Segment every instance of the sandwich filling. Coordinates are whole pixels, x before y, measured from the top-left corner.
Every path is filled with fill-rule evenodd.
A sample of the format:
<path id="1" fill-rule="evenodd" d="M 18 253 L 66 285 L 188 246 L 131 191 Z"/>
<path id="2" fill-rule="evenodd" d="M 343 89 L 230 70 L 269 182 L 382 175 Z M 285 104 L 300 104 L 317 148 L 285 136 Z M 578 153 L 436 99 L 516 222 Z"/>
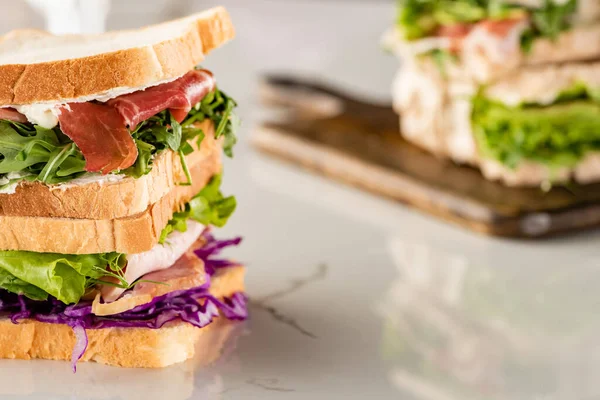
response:
<path id="1" fill-rule="evenodd" d="M 569 0 L 557 1 L 549 0 L 529 1 L 507 0 L 453 0 L 449 1 L 429 0 L 399 0 L 399 11 L 397 23 L 406 40 L 415 40 L 432 36 L 459 39 L 463 38 L 480 24 L 488 24 L 491 30 L 499 31 L 506 22 L 525 19 L 529 21 L 529 26 L 522 36 L 522 42 L 525 47 L 536 37 L 547 37 L 554 38 L 561 32 L 570 28 L 577 10 L 577 0 Z"/>
<path id="2" fill-rule="evenodd" d="M 74 371 L 76 363 L 84 354 L 88 344 L 86 330 L 91 329 L 116 328 L 143 328 L 158 329 L 172 322 L 181 321 L 202 328 L 211 323 L 215 317 L 222 316 L 231 320 L 243 320 L 247 318 L 246 297 L 242 292 L 236 292 L 224 298 L 215 297 L 211 292 L 211 278 L 223 273 L 226 269 L 235 268 L 235 264 L 218 257 L 221 250 L 226 247 L 239 244 L 240 239 L 221 241 L 215 239 L 207 229 L 202 234 L 203 246 L 193 252 L 194 256 L 181 256 L 170 269 L 175 279 L 182 270 L 192 278 L 199 275 L 205 282 L 200 285 L 193 284 L 180 286 L 177 290 L 166 291 L 163 295 L 153 296 L 149 301 L 107 316 L 95 314 L 92 301 L 88 300 L 81 301 L 74 305 L 68 305 L 51 297 L 43 301 L 35 300 L 5 291 L 0 291 L 0 311 L 8 315 L 14 323 L 27 319 L 33 319 L 42 322 L 68 325 L 73 328 L 77 340 L 72 355 L 72 363 Z M 190 264 L 194 265 L 193 269 L 188 268 Z M 135 290 L 129 290 L 124 296 Z M 168 279 L 165 286 L 171 283 Z"/>
<path id="3" fill-rule="evenodd" d="M 583 45 L 587 42 L 596 42 L 600 31 L 594 23 L 600 19 L 600 4 L 594 0 L 534 0 L 530 1 L 490 0 L 462 0 L 450 1 L 424 0 L 399 0 L 399 11 L 396 27 L 386 37 L 386 46 L 403 58 L 414 57 L 435 62 L 444 74 L 459 79 L 472 79 L 481 83 L 487 83 L 507 74 L 524 64 L 538 64 L 595 59 L 599 47 Z"/>
<path id="4" fill-rule="evenodd" d="M 211 73 L 205 70 L 194 70 L 178 79 L 136 92 L 122 95 L 104 102 L 95 101 L 61 104 L 54 107 L 58 124 L 52 127 L 39 125 L 36 119 L 31 120 L 13 108 L 0 108 L 0 190 L 24 180 L 55 184 L 107 174 L 140 177 L 151 172 L 154 158 L 161 152 L 169 150 L 179 153 L 185 168 L 185 155 L 192 152 L 191 141 L 201 142 L 205 133 L 194 125 L 207 119 L 215 123 L 215 137 L 224 137 L 224 152 L 230 157 L 236 140 L 235 133 L 238 121 L 234 113 L 235 101 L 218 89 Z"/>

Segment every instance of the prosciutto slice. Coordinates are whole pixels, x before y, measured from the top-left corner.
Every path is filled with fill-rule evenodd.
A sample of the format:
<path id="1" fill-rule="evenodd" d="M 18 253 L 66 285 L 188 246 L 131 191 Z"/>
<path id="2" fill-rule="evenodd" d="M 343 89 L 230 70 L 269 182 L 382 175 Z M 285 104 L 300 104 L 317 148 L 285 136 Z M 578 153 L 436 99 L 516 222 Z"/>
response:
<path id="1" fill-rule="evenodd" d="M 130 167 L 136 161 L 138 153 L 134 140 L 125 126 L 117 110 L 107 105 L 87 102 L 88 103 L 71 103 L 60 109 L 59 121 L 62 132 L 70 138 L 75 143 L 82 153 L 86 161 L 86 172 L 99 172 L 106 174 L 116 170 L 120 170 Z"/>
<path id="2" fill-rule="evenodd" d="M 107 104 L 115 108 L 122 117 L 124 122 L 130 129 L 134 129 L 139 123 L 167 109 L 178 122 L 182 122 L 193 106 L 216 87 L 216 82 L 211 72 L 206 70 L 193 70 L 175 81 L 148 88 L 144 90 L 125 95 L 109 100 Z"/>
<path id="3" fill-rule="evenodd" d="M 127 282 L 133 282 L 145 275 L 170 268 L 194 243 L 202 233 L 204 226 L 190 219 L 187 223 L 188 228 L 186 232 L 175 231 L 170 234 L 166 243 L 155 245 L 151 250 L 141 253 L 129 255 L 127 266 L 124 277 Z M 102 297 L 105 301 L 110 302 L 115 300 L 126 290 L 118 287 L 105 285 L 101 289 Z"/>
<path id="4" fill-rule="evenodd" d="M 138 124 L 167 109 L 178 122 L 182 122 L 195 104 L 216 88 L 216 83 L 212 73 L 206 70 L 193 70 L 176 80 L 133 93 L 117 97 L 105 103 L 93 102 L 71 103 L 59 107 L 60 114 L 58 120 L 62 132 L 74 142 L 82 153 L 86 161 L 86 171 L 107 174 L 114 171 L 126 169 L 135 163 L 139 152 L 130 133 Z M 0 119 L 27 123 L 26 116 L 11 108 L 0 108 Z"/>
<path id="5" fill-rule="evenodd" d="M 15 122 L 26 123 L 28 122 L 27 117 L 16 110 L 12 108 L 0 108 L 0 120 L 7 120 Z"/>
<path id="6" fill-rule="evenodd" d="M 204 262 L 194 254 L 192 250 L 188 250 L 177 259 L 173 265 L 166 269 L 154 271 L 143 276 L 144 281 L 137 284 L 132 291 L 127 293 L 116 301 L 102 303 L 100 300 L 105 297 L 98 293 L 93 303 L 92 310 L 93 314 L 105 316 L 117 314 L 132 309 L 137 306 L 148 303 L 154 298 L 170 292 L 189 289 L 203 285 L 207 282 L 208 276 L 205 272 L 204 266 Z"/>

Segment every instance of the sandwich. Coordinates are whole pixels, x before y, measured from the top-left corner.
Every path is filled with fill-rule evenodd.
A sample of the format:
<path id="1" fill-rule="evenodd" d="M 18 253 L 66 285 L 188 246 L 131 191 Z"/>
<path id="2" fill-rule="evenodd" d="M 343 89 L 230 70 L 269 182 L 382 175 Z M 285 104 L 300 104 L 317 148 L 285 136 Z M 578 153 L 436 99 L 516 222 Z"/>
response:
<path id="1" fill-rule="evenodd" d="M 599 151 L 600 105 L 597 93 L 600 86 L 600 3 L 594 0 L 555 0 L 502 1 L 482 0 L 432 1 L 400 0 L 397 24 L 385 37 L 386 46 L 402 59 L 402 65 L 394 84 L 394 108 L 401 116 L 401 130 L 406 139 L 441 157 L 463 164 L 479 167 L 485 177 L 512 186 L 547 186 L 575 181 L 584 184 L 600 180 L 600 162 Z"/>
<path id="2" fill-rule="evenodd" d="M 199 66 L 208 53 L 235 37 L 229 14 L 222 8 L 214 8 L 185 18 L 137 30 L 89 36 L 54 36 L 46 32 L 27 30 L 10 32 L 0 39 L 0 313 L 0 358 L 70 360 L 74 368 L 78 360 L 127 367 L 164 367 L 193 357 L 198 339 L 216 325 L 213 321 L 244 320 L 247 316 L 243 266 L 219 255 L 225 248 L 239 244 L 241 239 L 218 240 L 210 229 L 223 226 L 236 208 L 236 198 L 221 194 L 223 153 L 231 157 L 238 123 L 235 113 L 236 102 L 220 89 L 212 72 Z M 213 352 L 200 347 L 198 358 Z"/>

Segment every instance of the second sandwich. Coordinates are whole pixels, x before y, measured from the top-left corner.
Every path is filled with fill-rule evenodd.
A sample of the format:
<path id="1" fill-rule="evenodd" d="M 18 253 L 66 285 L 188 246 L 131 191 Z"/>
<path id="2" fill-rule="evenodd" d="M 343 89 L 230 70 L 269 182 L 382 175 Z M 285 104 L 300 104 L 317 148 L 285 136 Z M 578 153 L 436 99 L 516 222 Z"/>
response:
<path id="1" fill-rule="evenodd" d="M 600 3 L 595 0 L 469 1 L 423 1 L 401 0 L 399 4 L 399 16 L 396 28 L 388 35 L 388 45 L 404 60 L 393 90 L 395 107 L 401 116 L 402 133 L 407 139 L 440 156 L 479 167 L 486 178 L 517 186 L 535 186 L 574 181 L 585 183 L 600 180 L 600 101 L 597 93 L 600 88 Z"/>

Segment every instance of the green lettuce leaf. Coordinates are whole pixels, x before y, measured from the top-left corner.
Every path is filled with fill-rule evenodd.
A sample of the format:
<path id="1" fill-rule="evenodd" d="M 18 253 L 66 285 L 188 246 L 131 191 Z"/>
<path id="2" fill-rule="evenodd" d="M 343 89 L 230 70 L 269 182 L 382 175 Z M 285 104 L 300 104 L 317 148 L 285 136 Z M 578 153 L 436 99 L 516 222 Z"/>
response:
<path id="1" fill-rule="evenodd" d="M 23 280 L 16 277 L 10 273 L 6 270 L 0 268 L 0 287 L 12 293 L 25 295 L 27 297 L 34 300 L 46 300 L 48 296 L 48 293 L 41 289 Z"/>
<path id="2" fill-rule="evenodd" d="M 125 254 L 113 253 L 82 255 L 68 255 L 49 253 L 40 253 L 21 251 L 0 251 L 0 287 L 14 293 L 21 294 L 36 300 L 46 299 L 48 294 L 67 304 L 78 302 L 88 288 L 92 286 L 106 276 L 110 276 L 121 273 L 126 263 L 126 258 Z"/>
<path id="3" fill-rule="evenodd" d="M 168 235 L 175 230 L 182 232 L 187 231 L 187 220 L 192 219 L 204 225 L 211 225 L 219 227 L 224 226 L 229 218 L 235 211 L 237 204 L 234 196 L 224 197 L 220 190 L 221 183 L 222 179 L 222 175 L 215 175 L 208 184 L 195 196 L 186 205 L 183 211 L 175 213 L 165 228 L 162 230 L 159 243 L 164 243 Z"/>
<path id="4" fill-rule="evenodd" d="M 522 161 L 533 161 L 554 168 L 575 166 L 588 152 L 600 150 L 600 103 L 594 101 L 594 94 L 584 94 L 580 88 L 565 92 L 554 105 L 544 106 L 532 104 L 525 104 L 519 107 L 508 107 L 479 95 L 474 99 L 473 120 L 473 129 L 478 146 L 484 156 L 498 161 L 510 168 L 516 168 Z"/>

